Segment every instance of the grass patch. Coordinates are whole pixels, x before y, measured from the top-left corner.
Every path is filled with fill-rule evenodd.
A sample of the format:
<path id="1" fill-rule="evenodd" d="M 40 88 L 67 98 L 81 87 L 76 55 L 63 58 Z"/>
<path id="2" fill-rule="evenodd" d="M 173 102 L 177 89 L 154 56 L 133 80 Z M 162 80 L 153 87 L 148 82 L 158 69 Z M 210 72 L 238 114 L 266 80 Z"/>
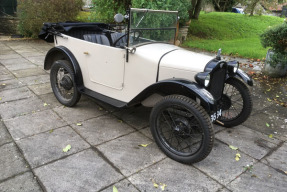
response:
<path id="1" fill-rule="evenodd" d="M 182 45 L 189 47 L 197 48 L 209 51 L 216 51 L 220 48 L 222 48 L 223 54 L 230 55 L 237 55 L 242 57 L 251 58 L 262 59 L 266 54 L 266 49 L 262 47 L 260 42 L 259 35 L 265 31 L 269 26 L 273 26 L 281 23 L 285 20 L 282 18 L 270 16 L 255 16 L 251 17 L 246 15 L 230 13 L 216 12 L 210 13 L 201 13 L 199 20 L 191 22 L 189 29 L 190 35 L 187 41 Z"/>
<path id="2" fill-rule="evenodd" d="M 80 11 L 76 18 L 77 21 L 84 22 L 91 22 L 91 17 L 92 13 L 87 11 Z"/>

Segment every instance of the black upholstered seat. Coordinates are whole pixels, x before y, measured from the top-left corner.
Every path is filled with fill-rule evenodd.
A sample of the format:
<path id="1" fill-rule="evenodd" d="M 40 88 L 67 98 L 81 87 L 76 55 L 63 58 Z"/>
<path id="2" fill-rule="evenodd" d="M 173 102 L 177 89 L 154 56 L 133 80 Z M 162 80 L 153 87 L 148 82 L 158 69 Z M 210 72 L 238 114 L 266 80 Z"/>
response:
<path id="1" fill-rule="evenodd" d="M 108 39 L 105 35 L 99 34 L 85 34 L 84 36 L 83 34 L 84 40 L 91 42 L 100 44 L 110 46 L 110 43 Z"/>
<path id="2" fill-rule="evenodd" d="M 126 46 L 127 40 L 127 36 L 124 36 L 125 35 L 125 33 L 121 33 L 115 32 L 116 33 L 112 33 L 111 36 L 112 42 L 115 43 L 117 39 L 118 39 L 123 36 L 125 37 L 122 38 L 117 42 L 115 46 L 117 47 L 121 47 Z"/>

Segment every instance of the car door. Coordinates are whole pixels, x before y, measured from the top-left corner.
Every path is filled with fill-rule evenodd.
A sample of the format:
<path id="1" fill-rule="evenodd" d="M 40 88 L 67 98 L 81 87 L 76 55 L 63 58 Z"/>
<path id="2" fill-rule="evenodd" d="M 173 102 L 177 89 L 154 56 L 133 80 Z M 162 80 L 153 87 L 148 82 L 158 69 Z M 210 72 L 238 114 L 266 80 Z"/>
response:
<path id="1" fill-rule="evenodd" d="M 123 49 L 108 46 L 99 44 L 91 43 L 87 43 L 89 44 L 85 47 L 86 61 L 90 81 L 94 83 L 99 84 L 111 88 L 121 90 L 123 87 L 124 78 L 125 62 L 125 50 Z"/>

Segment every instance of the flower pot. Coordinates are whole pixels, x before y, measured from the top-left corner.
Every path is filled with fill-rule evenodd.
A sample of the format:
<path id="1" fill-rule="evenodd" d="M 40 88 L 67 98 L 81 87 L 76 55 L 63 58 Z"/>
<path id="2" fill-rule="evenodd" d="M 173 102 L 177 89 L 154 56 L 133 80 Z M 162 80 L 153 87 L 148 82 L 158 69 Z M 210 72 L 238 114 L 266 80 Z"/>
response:
<path id="1" fill-rule="evenodd" d="M 267 53 L 266 58 L 265 64 L 263 68 L 263 73 L 271 77 L 282 77 L 286 75 L 287 73 L 287 64 L 284 64 L 283 61 L 281 63 L 277 63 L 275 67 L 271 66 L 272 56 L 274 53 L 270 48 Z"/>

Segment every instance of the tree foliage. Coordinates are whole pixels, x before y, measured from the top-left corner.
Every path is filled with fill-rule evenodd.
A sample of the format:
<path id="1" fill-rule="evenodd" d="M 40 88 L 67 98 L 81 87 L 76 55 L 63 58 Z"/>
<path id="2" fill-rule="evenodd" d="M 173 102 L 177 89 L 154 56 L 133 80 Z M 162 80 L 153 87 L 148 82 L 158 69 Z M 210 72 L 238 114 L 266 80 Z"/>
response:
<path id="1" fill-rule="evenodd" d="M 93 0 L 94 8 L 94 16 L 93 14 L 94 19 L 98 21 L 110 23 L 114 22 L 114 18 L 113 20 L 115 14 L 120 13 L 125 14 L 127 9 L 128 9 L 131 4 L 131 0 Z"/>
<path id="2" fill-rule="evenodd" d="M 144 8 L 158 10 L 172 10 L 179 11 L 180 23 L 182 24 L 188 21 L 189 20 L 188 9 L 189 9 L 191 5 L 189 0 L 155 0 L 157 1 L 151 0 L 145 0 L 147 1 L 139 0 L 132 0 L 132 6 L 136 8 Z"/>
<path id="3" fill-rule="evenodd" d="M 25 36 L 32 37 L 37 37 L 39 33 L 44 22 L 58 22 L 69 21 L 74 20 L 77 15 L 81 9 L 83 2 L 82 0 L 52 0 L 48 1 L 44 0 L 21 0 L 17 2 L 19 3 L 18 10 L 19 23 L 18 27 L 21 34 Z"/>
<path id="4" fill-rule="evenodd" d="M 215 10 L 221 12 L 225 12 L 230 11 L 232 7 L 233 7 L 236 2 L 236 0 L 210 0 L 214 6 Z"/>

